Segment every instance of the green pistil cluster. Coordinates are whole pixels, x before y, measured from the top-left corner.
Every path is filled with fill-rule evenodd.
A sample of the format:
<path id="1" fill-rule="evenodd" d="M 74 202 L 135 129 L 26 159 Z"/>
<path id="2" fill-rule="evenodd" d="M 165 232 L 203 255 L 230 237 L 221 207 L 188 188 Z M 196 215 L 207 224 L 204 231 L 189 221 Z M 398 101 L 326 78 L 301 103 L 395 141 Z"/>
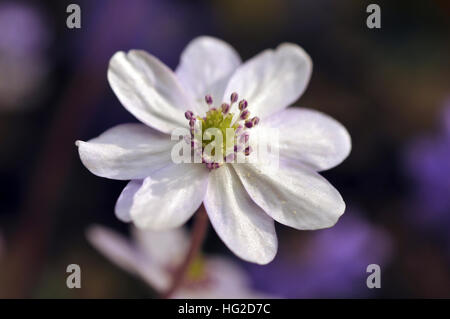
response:
<path id="1" fill-rule="evenodd" d="M 230 97 L 230 103 L 223 103 L 219 108 L 211 107 L 213 103 L 213 98 L 209 95 L 205 96 L 205 101 L 209 108 L 204 117 L 195 116 L 192 111 L 185 111 L 185 118 L 189 121 L 190 133 L 190 139 L 186 140 L 193 147 L 196 154 L 200 152 L 202 161 L 208 169 L 215 169 L 221 166 L 225 162 L 229 163 L 234 161 L 238 152 L 243 152 L 245 156 L 249 156 L 252 150 L 248 143 L 249 139 L 249 135 L 248 130 L 255 126 L 260 122 L 258 117 L 250 118 L 250 113 L 248 109 L 248 102 L 244 99 L 238 103 L 239 115 L 234 120 L 234 114 L 229 112 L 234 103 L 238 101 L 238 93 L 232 93 Z M 217 145 L 211 150 L 212 154 L 205 155 L 204 151 L 208 144 L 213 143 L 218 132 L 216 133 L 211 132 L 211 128 L 219 130 L 222 136 L 222 154 L 215 154 Z M 204 139 L 205 135 L 211 136 L 211 139 Z M 227 149 L 228 145 L 233 146 L 233 149 Z M 227 138 L 233 138 L 234 140 L 227 141 Z M 217 155 L 221 160 L 217 162 Z M 231 128 L 232 132 L 226 132 L 230 130 Z"/>
<path id="2" fill-rule="evenodd" d="M 224 114 L 221 110 L 213 108 L 206 112 L 206 116 L 204 118 L 198 117 L 198 120 L 201 121 L 202 133 L 203 137 L 206 130 L 213 128 L 215 128 L 220 130 L 222 134 L 223 140 L 223 150 L 222 154 L 225 154 L 225 147 L 227 144 L 226 140 L 227 138 L 227 129 L 233 129 L 234 134 L 239 124 L 237 123 L 232 124 L 233 117 L 233 113 Z M 202 147 L 204 148 L 208 144 L 214 141 L 214 137 L 213 135 L 212 140 L 208 140 L 202 141 Z"/>

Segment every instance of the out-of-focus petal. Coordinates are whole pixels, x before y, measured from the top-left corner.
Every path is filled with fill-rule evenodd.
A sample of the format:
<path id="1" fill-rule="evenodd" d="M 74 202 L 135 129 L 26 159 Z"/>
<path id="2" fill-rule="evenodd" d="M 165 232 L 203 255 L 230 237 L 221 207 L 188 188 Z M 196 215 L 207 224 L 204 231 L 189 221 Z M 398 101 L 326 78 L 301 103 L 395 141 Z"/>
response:
<path id="1" fill-rule="evenodd" d="M 219 256 L 209 256 L 205 262 L 205 276 L 207 276 L 207 283 L 199 283 L 199 287 L 182 287 L 174 294 L 174 298 L 187 299 L 224 299 L 222 298 L 243 299 L 275 298 L 275 297 L 256 292 L 250 288 L 248 277 L 244 270 L 230 260 Z"/>
<path id="2" fill-rule="evenodd" d="M 140 277 L 158 291 L 164 291 L 170 283 L 170 279 L 164 269 L 160 268 L 157 264 L 152 262 L 151 257 L 146 255 L 137 247 L 128 240 L 119 234 L 104 227 L 95 225 L 87 229 L 87 237 L 92 245 L 109 259 L 120 267 L 129 272 Z"/>
<path id="3" fill-rule="evenodd" d="M 151 256 L 153 261 L 162 267 L 167 267 L 170 269 L 175 269 L 183 260 L 189 248 L 190 239 L 186 231 L 183 227 L 162 231 L 151 231 L 135 228 L 134 227 L 132 233 L 136 243 L 142 251 L 145 251 L 146 255 Z"/>

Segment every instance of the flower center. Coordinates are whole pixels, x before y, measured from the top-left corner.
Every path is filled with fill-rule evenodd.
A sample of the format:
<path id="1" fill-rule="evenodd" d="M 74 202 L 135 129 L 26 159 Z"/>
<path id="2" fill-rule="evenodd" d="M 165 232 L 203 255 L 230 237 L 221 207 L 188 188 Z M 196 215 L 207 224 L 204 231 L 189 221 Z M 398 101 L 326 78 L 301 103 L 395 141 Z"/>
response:
<path id="1" fill-rule="evenodd" d="M 185 111 L 185 117 L 189 121 L 190 133 L 190 139 L 186 139 L 192 144 L 190 146 L 194 148 L 194 152 L 198 152 L 201 156 L 202 161 L 210 170 L 218 168 L 225 162 L 228 163 L 234 162 L 239 152 L 242 152 L 245 156 L 249 156 L 252 150 L 249 144 L 249 130 L 260 122 L 258 117 L 250 118 L 250 112 L 248 109 L 248 102 L 243 98 L 238 104 L 239 113 L 237 117 L 230 111 L 231 107 L 238 101 L 238 93 L 232 93 L 230 97 L 230 103 L 222 103 L 220 107 L 213 107 L 213 98 L 209 95 L 205 95 L 205 101 L 209 108 L 204 117 L 197 116 L 191 111 Z"/>

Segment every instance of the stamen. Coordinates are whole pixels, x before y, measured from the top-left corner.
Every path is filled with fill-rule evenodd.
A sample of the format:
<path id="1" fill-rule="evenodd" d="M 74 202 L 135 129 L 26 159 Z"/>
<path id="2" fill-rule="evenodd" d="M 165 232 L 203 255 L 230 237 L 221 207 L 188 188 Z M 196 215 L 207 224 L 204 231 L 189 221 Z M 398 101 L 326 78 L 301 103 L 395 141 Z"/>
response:
<path id="1" fill-rule="evenodd" d="M 185 115 L 186 119 L 190 120 L 193 116 L 194 115 L 193 112 L 188 110 L 188 111 L 185 112 Z"/>
<path id="2" fill-rule="evenodd" d="M 206 95 L 205 98 L 205 102 L 209 105 L 211 105 L 213 102 L 212 96 L 210 95 Z"/>
<path id="3" fill-rule="evenodd" d="M 238 94 L 234 91 L 230 97 L 230 103 L 223 102 L 220 106 L 212 107 L 213 100 L 211 95 L 205 95 L 205 101 L 209 108 L 204 117 L 196 115 L 191 110 L 185 111 L 185 118 L 189 121 L 190 135 L 184 137 L 185 141 L 193 147 L 193 152 L 209 170 L 217 169 L 225 163 L 231 163 L 237 159 L 237 153 L 243 152 L 247 157 L 252 151 L 251 147 L 247 144 L 249 143 L 250 135 L 248 130 L 255 126 L 259 123 L 259 118 L 256 116 L 250 119 L 250 112 L 248 109 L 248 103 L 244 98 L 238 103 L 239 113 L 237 117 L 230 113 L 231 106 L 238 101 Z M 215 140 L 202 141 L 205 131 L 212 128 L 218 129 L 222 134 L 223 139 L 221 149 L 212 148 L 212 154 L 206 154 L 205 151 L 206 146 Z M 233 146 L 231 150 L 226 148 L 230 144 L 226 142 L 228 129 L 234 130 L 233 141 L 231 141 Z M 217 156 L 213 153 L 220 154 L 216 152 L 220 152 L 221 160 L 217 160 Z"/>
<path id="4" fill-rule="evenodd" d="M 232 104 L 236 102 L 237 102 L 238 98 L 238 94 L 235 92 L 234 91 L 231 95 L 230 99 L 231 103 Z"/>
<path id="5" fill-rule="evenodd" d="M 248 102 L 244 99 L 240 101 L 239 104 L 239 110 L 242 111 L 247 108 L 248 104 Z"/>
<path id="6" fill-rule="evenodd" d="M 228 113 L 230 109 L 230 105 L 226 103 L 223 103 L 221 107 L 222 109 L 223 114 L 227 114 Z"/>
<path id="7" fill-rule="evenodd" d="M 246 120 L 250 115 L 250 112 L 248 110 L 244 109 L 241 113 L 240 115 L 240 119 Z"/>
<path id="8" fill-rule="evenodd" d="M 248 128 L 252 128 L 254 125 L 252 121 L 251 120 L 247 120 L 245 123 L 245 126 Z"/>

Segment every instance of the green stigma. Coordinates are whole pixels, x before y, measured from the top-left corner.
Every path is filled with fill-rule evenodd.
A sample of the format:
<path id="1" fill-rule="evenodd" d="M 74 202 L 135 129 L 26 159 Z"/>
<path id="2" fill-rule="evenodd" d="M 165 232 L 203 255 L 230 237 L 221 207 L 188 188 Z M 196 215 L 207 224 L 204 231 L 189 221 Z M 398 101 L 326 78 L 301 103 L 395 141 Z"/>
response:
<path id="1" fill-rule="evenodd" d="M 186 275 L 188 280 L 193 282 L 198 281 L 204 278 L 206 274 L 205 271 L 205 262 L 204 258 L 200 255 L 198 255 L 192 262 L 189 267 Z"/>
<path id="2" fill-rule="evenodd" d="M 222 150 L 222 154 L 226 154 L 225 150 L 227 143 L 227 129 L 233 129 L 233 133 L 235 133 L 239 123 L 232 124 L 233 117 L 233 113 L 223 114 L 222 110 L 215 109 L 211 109 L 206 112 L 206 116 L 204 118 L 198 117 L 198 120 L 201 121 L 202 126 L 202 137 L 208 129 L 215 128 L 220 130 L 222 134 L 223 139 Z M 202 140 L 202 147 L 207 147 L 205 146 L 214 141 L 215 136 L 213 135 L 211 140 Z M 230 135 L 234 138 L 234 134 Z"/>
<path id="3" fill-rule="evenodd" d="M 248 103 L 244 98 L 238 103 L 239 113 L 236 119 L 234 119 L 234 114 L 229 112 L 238 99 L 238 94 L 235 92 L 230 95 L 230 103 L 223 103 L 219 108 L 211 107 L 213 103 L 213 98 L 209 95 L 205 95 L 205 101 L 209 108 L 204 117 L 194 115 L 192 111 L 189 110 L 185 112 L 185 117 L 189 122 L 190 134 L 185 141 L 193 148 L 196 155 L 200 153 L 202 161 L 206 166 L 210 170 L 218 168 L 225 163 L 229 163 L 234 161 L 238 152 L 243 152 L 246 157 L 251 153 L 251 148 L 248 144 L 249 136 L 248 130 L 255 126 L 260 122 L 258 117 L 250 118 L 250 113 L 248 109 Z M 203 153 L 210 143 L 214 142 L 219 133 L 222 139 L 222 145 L 212 144 L 212 149 L 208 149 L 208 154 Z M 221 155 L 215 153 L 221 151 Z M 219 130 L 215 132 L 210 129 Z"/>

